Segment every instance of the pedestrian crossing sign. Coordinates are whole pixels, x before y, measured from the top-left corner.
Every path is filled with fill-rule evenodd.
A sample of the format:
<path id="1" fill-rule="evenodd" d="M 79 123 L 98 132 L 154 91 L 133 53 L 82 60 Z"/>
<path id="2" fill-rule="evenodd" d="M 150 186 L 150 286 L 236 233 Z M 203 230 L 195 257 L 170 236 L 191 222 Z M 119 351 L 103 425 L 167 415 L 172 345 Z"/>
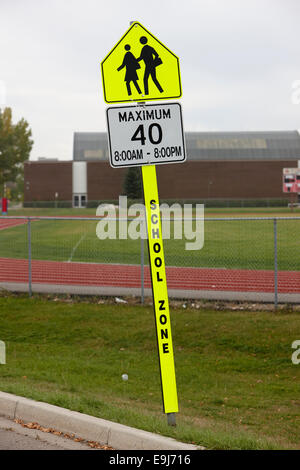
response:
<path id="1" fill-rule="evenodd" d="M 179 61 L 180 59 L 138 22 L 134 22 L 123 36 L 104 59 L 101 63 L 102 81 L 105 102 L 109 103 L 130 102 L 179 98 L 182 94 Z"/>

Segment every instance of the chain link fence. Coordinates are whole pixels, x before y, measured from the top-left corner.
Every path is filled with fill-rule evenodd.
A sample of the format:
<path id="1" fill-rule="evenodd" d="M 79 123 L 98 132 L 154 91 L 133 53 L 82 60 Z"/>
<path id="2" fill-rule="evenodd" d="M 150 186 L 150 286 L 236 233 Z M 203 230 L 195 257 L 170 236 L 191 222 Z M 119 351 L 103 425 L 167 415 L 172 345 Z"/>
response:
<path id="1" fill-rule="evenodd" d="M 99 217 L 22 217 L 0 216 L 0 288 L 15 291 L 55 293 L 86 294 L 105 296 L 139 296 L 143 304 L 145 296 L 152 296 L 147 244 L 146 240 L 119 237 L 133 220 L 120 221 L 113 218 L 115 239 L 99 239 L 96 234 Z M 171 237 L 164 240 L 164 247 L 169 298 L 265 302 L 272 302 L 276 308 L 279 303 L 300 302 L 300 217 L 250 218 L 227 217 L 223 218 L 204 218 L 204 247 L 200 250 L 186 250 L 186 239 L 174 239 L 175 219 L 162 221 L 170 224 Z M 196 219 L 190 221 L 195 224 Z"/>

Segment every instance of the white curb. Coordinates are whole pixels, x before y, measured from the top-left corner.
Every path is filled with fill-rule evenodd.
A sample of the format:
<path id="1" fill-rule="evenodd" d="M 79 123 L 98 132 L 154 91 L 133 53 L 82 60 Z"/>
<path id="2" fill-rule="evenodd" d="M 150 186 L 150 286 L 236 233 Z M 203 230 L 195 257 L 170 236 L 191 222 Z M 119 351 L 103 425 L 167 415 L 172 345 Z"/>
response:
<path id="1" fill-rule="evenodd" d="M 35 422 L 45 427 L 50 427 L 55 429 L 64 433 L 72 433 L 86 440 L 95 441 L 118 450 L 202 450 L 205 448 L 179 442 L 173 439 L 98 418 L 45 403 L 32 400 L 3 392 L 0 392 L 0 416 L 12 419 L 19 419 L 25 422 Z"/>

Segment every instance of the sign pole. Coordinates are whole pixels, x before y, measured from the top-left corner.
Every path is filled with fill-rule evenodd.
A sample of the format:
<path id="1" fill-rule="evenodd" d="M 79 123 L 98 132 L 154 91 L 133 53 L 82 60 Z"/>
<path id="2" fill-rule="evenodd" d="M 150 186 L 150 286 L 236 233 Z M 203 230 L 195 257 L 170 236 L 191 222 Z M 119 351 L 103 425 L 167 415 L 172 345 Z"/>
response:
<path id="1" fill-rule="evenodd" d="M 178 405 L 176 381 L 170 317 L 168 297 L 165 265 L 161 224 L 159 204 L 159 200 L 155 165 L 149 165 L 147 166 L 142 166 L 142 174 L 148 238 L 148 245 L 152 284 L 153 299 L 156 329 L 162 391 L 164 411 L 167 415 L 169 425 L 176 426 L 176 417 L 175 413 L 178 412 Z"/>
<path id="2" fill-rule="evenodd" d="M 146 216 L 154 311 L 164 411 L 167 415 L 169 425 L 175 426 L 178 404 L 170 317 L 162 234 L 156 172 L 156 164 L 180 163 L 186 161 L 186 153 L 181 108 L 179 103 L 166 103 L 145 105 L 146 101 L 168 100 L 182 97 L 179 58 L 151 33 L 137 21 L 131 21 L 129 28 L 101 63 L 101 70 L 104 99 L 106 103 L 130 103 L 131 106 L 115 106 L 106 109 L 110 163 L 113 168 L 142 166 L 142 175 Z M 133 101 L 138 104 L 132 107 Z M 156 76 L 157 66 L 159 71 Z"/>
<path id="3" fill-rule="evenodd" d="M 146 222 L 148 234 L 148 248 L 150 264 L 156 331 L 160 369 L 164 411 L 167 413 L 167 421 L 169 426 L 176 426 L 176 412 L 178 412 L 178 405 L 176 381 L 170 319 L 164 257 L 160 215 L 159 204 L 159 200 L 155 165 L 142 166 L 142 176 L 145 206 L 146 210 Z M 157 264 L 159 264 L 158 257 L 155 256 L 159 246 L 160 250 L 161 267 L 157 268 Z M 155 278 L 153 274 L 156 269 L 160 269 L 160 273 L 163 277 L 159 277 Z M 170 354 L 172 357 L 165 360 L 164 354 Z M 162 282 L 161 288 L 158 288 L 158 282 Z M 161 329 L 160 325 L 168 327 Z M 161 342 L 166 339 L 170 342 Z M 135 22 L 130 21 L 130 26 Z M 162 318 L 165 323 L 161 324 Z M 156 212 L 151 213 L 151 209 Z M 169 369 L 167 365 L 172 365 Z"/>

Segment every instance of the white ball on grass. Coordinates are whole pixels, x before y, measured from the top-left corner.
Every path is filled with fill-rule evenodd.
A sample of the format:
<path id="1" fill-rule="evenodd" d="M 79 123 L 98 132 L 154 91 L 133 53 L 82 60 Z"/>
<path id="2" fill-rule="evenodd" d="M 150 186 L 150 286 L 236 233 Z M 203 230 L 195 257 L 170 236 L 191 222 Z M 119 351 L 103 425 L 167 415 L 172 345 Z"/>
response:
<path id="1" fill-rule="evenodd" d="M 122 377 L 123 381 L 127 381 L 128 379 L 128 375 L 126 374 L 122 374 Z"/>

